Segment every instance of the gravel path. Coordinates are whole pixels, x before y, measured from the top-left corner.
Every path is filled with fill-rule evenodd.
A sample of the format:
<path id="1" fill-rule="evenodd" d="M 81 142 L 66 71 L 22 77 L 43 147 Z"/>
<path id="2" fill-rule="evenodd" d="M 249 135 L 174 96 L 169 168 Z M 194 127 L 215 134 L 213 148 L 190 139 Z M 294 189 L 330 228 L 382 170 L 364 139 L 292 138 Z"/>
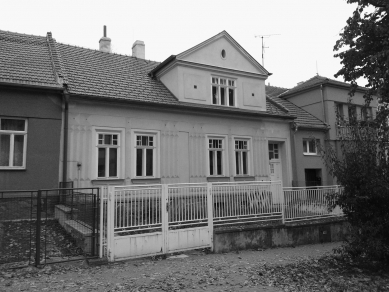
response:
<path id="1" fill-rule="evenodd" d="M 219 254 L 208 254 L 198 251 L 187 252 L 183 258 L 175 257 L 164 260 L 160 259 L 154 260 L 150 258 L 127 261 L 108 265 L 87 267 L 85 263 L 77 262 L 58 265 L 49 265 L 42 269 L 29 268 L 15 271 L 0 271 L 0 291 L 244 291 L 284 291 L 277 287 L 261 286 L 251 279 L 253 269 L 259 265 L 284 265 L 312 258 L 319 258 L 326 254 L 331 253 L 333 248 L 339 247 L 341 243 L 325 243 L 327 244 L 309 245 L 296 247 L 261 250 L 252 250 Z"/>

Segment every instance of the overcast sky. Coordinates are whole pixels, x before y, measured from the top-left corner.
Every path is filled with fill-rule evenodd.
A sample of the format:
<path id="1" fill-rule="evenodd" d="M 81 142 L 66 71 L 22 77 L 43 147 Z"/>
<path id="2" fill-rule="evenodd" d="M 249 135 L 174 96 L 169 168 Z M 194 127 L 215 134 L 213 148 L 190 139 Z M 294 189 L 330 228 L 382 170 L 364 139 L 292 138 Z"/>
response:
<path id="1" fill-rule="evenodd" d="M 146 47 L 146 59 L 163 62 L 170 55 L 180 53 L 225 30 L 246 50 L 261 64 L 261 39 L 254 36 L 259 35 L 279 34 L 264 39 L 266 47 L 265 56 L 265 69 L 274 74 L 266 81 L 272 85 L 290 88 L 298 83 L 314 76 L 318 71 L 319 75 L 331 78 L 341 67 L 339 60 L 334 58 L 333 47 L 355 6 L 348 4 L 343 0 L 228 0 L 221 1 L 215 0 L 130 0 L 124 1 L 76 0 L 48 1 L 14 0 L 1 2 L 0 29 L 14 32 L 44 36 L 48 32 L 52 32 L 54 38 L 59 42 L 98 50 L 98 41 L 103 35 L 103 25 L 107 25 L 108 36 L 112 39 L 113 52 L 120 54 L 131 55 L 131 48 L 134 40 L 144 40 Z"/>

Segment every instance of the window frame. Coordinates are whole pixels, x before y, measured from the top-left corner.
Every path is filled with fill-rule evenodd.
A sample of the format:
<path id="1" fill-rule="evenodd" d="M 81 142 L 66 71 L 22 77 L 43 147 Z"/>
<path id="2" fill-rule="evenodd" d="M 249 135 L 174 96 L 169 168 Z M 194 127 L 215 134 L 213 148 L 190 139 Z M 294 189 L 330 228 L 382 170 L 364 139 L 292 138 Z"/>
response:
<path id="1" fill-rule="evenodd" d="M 124 175 L 125 147 L 125 130 L 122 128 L 98 127 L 92 127 L 93 135 L 92 139 L 93 143 L 92 160 L 92 168 L 93 174 L 92 176 L 94 180 L 110 180 L 123 179 Z M 111 148 L 118 148 L 117 155 L 117 176 L 113 177 L 108 176 L 100 177 L 98 175 L 98 163 L 99 153 L 98 148 L 103 148 L 98 145 L 99 140 L 99 134 L 118 135 L 118 143 L 117 147 L 108 147 Z M 105 166 L 106 170 L 106 174 L 110 175 L 109 174 L 109 163 Z M 106 162 L 108 158 L 106 155 Z"/>
<path id="2" fill-rule="evenodd" d="M 232 107 L 237 107 L 237 79 L 235 78 L 228 77 L 215 75 L 211 75 L 211 104 L 214 105 Z M 221 104 L 221 88 L 225 88 L 225 103 L 227 104 Z M 213 92 L 213 87 L 217 87 L 218 98 L 217 99 L 217 103 L 214 103 Z M 229 89 L 233 89 L 234 94 L 233 99 L 233 105 L 230 105 L 229 90 Z M 221 84 L 220 80 L 225 80 L 226 84 Z M 217 79 L 217 83 L 214 83 L 214 79 Z M 234 82 L 234 85 L 230 85 L 230 82 Z"/>
<path id="3" fill-rule="evenodd" d="M 269 162 L 272 160 L 277 160 L 278 162 L 281 158 L 279 157 L 281 156 L 280 149 L 281 147 L 279 142 L 275 142 L 271 141 L 271 143 L 269 140 L 268 144 L 268 148 Z M 274 152 L 274 147 L 273 150 L 270 150 L 270 144 L 277 145 L 277 153 Z M 273 155 L 274 157 L 276 153 L 279 156 L 276 158 L 270 158 L 270 151 L 272 151 L 274 155 Z"/>
<path id="4" fill-rule="evenodd" d="M 9 162 L 8 166 L 0 166 L 0 170 L 22 170 L 26 169 L 26 165 L 27 145 L 28 123 L 28 120 L 25 118 L 0 116 L 0 134 L 6 135 L 10 135 L 10 142 Z M 14 153 L 14 147 L 15 135 L 22 135 L 24 136 L 23 145 L 23 157 L 22 166 L 13 166 L 14 162 L 12 158 Z M 25 122 L 24 127 L 24 131 L 8 130 L 1 130 L 1 121 L 2 119 L 13 120 L 22 120 Z"/>
<path id="5" fill-rule="evenodd" d="M 207 148 L 206 158 L 207 176 L 210 177 L 226 177 L 229 175 L 228 172 L 229 167 L 228 166 L 228 141 L 228 137 L 225 135 L 206 135 L 206 150 Z M 218 151 L 216 150 L 210 150 L 212 149 L 221 149 L 222 153 L 221 164 L 222 162 L 222 169 L 221 167 L 222 173 L 220 174 L 212 174 L 211 176 L 210 165 L 210 159 L 209 155 L 210 151 Z M 222 143 L 222 148 L 211 148 L 209 147 L 209 143 L 210 139 L 216 140 L 222 140 L 223 144 Z"/>
<path id="6" fill-rule="evenodd" d="M 151 179 L 160 177 L 160 151 L 161 147 L 160 140 L 160 131 L 153 130 L 133 129 L 131 132 L 132 143 L 131 157 L 132 173 L 131 177 L 134 179 Z M 153 136 L 153 166 L 153 176 L 145 176 L 146 169 L 145 165 L 146 161 L 146 155 L 142 160 L 142 176 L 137 176 L 137 149 L 139 149 L 137 142 L 137 136 Z M 141 149 L 150 149 L 150 147 L 148 146 Z"/>
<path id="7" fill-rule="evenodd" d="M 304 138 L 303 141 L 303 154 L 309 156 L 315 156 L 319 155 L 318 153 L 318 149 L 317 144 L 320 143 L 320 139 L 314 139 Z M 313 140 L 315 143 L 315 152 L 311 152 L 310 150 L 311 150 L 309 146 L 310 144 L 309 142 Z M 304 143 L 307 143 L 307 152 L 304 151 Z"/>
<path id="8" fill-rule="evenodd" d="M 234 164 L 234 175 L 240 177 L 252 176 L 252 167 L 251 163 L 252 159 L 252 138 L 247 136 L 233 136 L 232 139 L 233 158 Z M 238 174 L 238 170 L 236 160 L 236 153 L 237 151 L 241 152 L 245 152 L 247 153 L 246 158 L 246 167 L 247 173 L 245 174 L 242 173 Z M 242 141 L 247 142 L 247 148 L 246 150 L 236 149 L 236 141 Z M 241 160 L 241 166 L 243 169 L 243 160 Z"/>

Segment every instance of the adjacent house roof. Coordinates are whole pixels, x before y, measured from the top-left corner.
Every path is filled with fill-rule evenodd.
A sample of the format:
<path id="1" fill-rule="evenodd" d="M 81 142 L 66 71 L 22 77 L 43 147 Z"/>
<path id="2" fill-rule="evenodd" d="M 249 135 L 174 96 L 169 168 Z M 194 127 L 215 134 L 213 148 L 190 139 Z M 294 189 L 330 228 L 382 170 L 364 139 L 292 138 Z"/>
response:
<path id="1" fill-rule="evenodd" d="M 291 89 L 288 90 L 281 94 L 280 97 L 285 98 L 300 92 L 312 89 L 321 85 L 325 85 L 326 84 L 330 85 L 343 87 L 347 89 L 349 89 L 351 85 L 349 83 L 343 82 L 328 78 L 318 75 L 317 75 L 303 82 L 302 82 L 296 86 Z M 363 87 L 359 87 L 356 89 L 361 90 L 367 90 Z"/>
<path id="2" fill-rule="evenodd" d="M 324 122 L 309 113 L 291 102 L 285 99 L 277 97 L 288 90 L 287 88 L 284 88 L 272 86 L 265 86 L 267 96 L 275 102 L 279 103 L 287 109 L 291 115 L 296 116 L 295 123 L 300 127 L 308 128 L 327 129 L 328 127 Z"/>
<path id="3" fill-rule="evenodd" d="M 59 78 L 60 65 L 58 61 L 54 59 L 56 56 L 55 48 L 52 48 L 53 41 L 50 33 L 45 37 L 21 34 L 0 30 L 0 83 L 45 87 L 62 89 L 62 85 Z"/>

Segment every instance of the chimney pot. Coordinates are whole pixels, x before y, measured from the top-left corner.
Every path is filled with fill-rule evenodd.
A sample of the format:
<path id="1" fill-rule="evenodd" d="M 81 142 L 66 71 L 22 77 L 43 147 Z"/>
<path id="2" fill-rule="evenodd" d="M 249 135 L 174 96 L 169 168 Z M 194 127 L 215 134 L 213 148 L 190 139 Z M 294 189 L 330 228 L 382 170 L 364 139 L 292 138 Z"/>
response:
<path id="1" fill-rule="evenodd" d="M 111 39 L 107 37 L 106 28 L 105 24 L 104 26 L 104 30 L 103 35 L 104 35 L 99 41 L 99 50 L 103 52 L 111 53 Z"/>
<path id="2" fill-rule="evenodd" d="M 145 45 L 143 41 L 137 40 L 136 40 L 133 45 L 132 48 L 132 56 L 135 57 L 142 59 L 145 59 Z"/>

